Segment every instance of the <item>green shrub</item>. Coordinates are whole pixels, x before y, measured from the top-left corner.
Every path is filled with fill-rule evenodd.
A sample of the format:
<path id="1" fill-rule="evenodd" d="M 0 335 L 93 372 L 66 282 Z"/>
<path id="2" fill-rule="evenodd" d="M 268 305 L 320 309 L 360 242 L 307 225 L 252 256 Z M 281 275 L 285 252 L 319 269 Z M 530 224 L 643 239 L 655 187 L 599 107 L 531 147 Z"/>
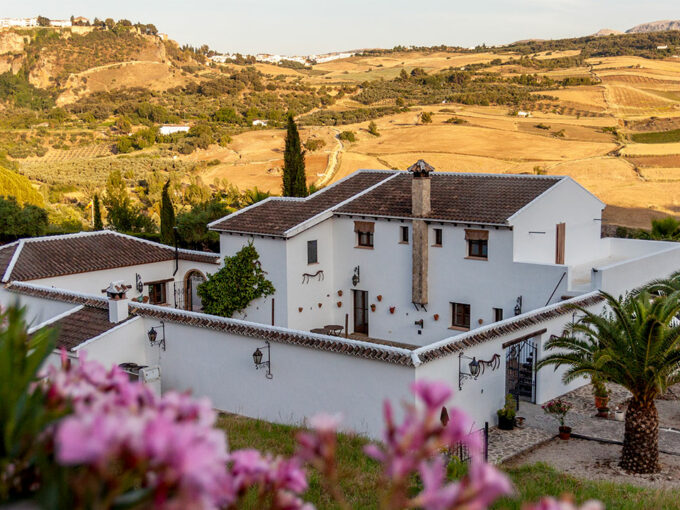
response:
<path id="1" fill-rule="evenodd" d="M 356 137 L 355 132 L 351 131 L 342 131 L 338 136 L 339 139 L 343 141 L 347 141 L 351 143 L 356 142 Z"/>

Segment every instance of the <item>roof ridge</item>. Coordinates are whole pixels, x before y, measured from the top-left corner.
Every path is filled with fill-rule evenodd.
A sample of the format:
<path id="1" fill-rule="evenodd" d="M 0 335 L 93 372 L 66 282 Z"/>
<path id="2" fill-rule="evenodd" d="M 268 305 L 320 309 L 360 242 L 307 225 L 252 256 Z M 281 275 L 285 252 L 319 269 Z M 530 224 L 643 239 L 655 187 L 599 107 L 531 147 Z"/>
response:
<path id="1" fill-rule="evenodd" d="M 566 300 L 557 302 L 507 319 L 471 330 L 468 332 L 453 336 L 418 348 L 413 351 L 424 363 L 437 358 L 444 354 L 457 351 L 469 346 L 488 341 L 489 337 L 493 338 L 513 331 L 512 327 L 521 328 L 540 323 L 571 311 L 573 306 L 578 305 L 588 306 L 603 301 L 603 297 L 599 291 L 595 290 Z M 480 341 L 474 342 L 476 336 Z"/>
<path id="2" fill-rule="evenodd" d="M 317 198 L 323 194 L 333 189 L 339 185 L 361 174 L 370 173 L 393 173 L 398 174 L 400 171 L 375 169 L 359 169 L 331 184 L 322 188 L 311 195 L 304 197 L 271 196 L 244 208 L 229 214 L 211 222 L 207 226 L 209 229 L 213 226 L 227 219 L 230 219 L 272 201 L 305 202 Z M 329 210 L 331 208 L 327 208 L 322 211 L 319 214 Z"/>
<path id="3" fill-rule="evenodd" d="M 365 194 L 374 190 L 399 175 L 399 173 L 395 172 L 390 176 L 352 196 L 336 204 L 321 211 L 310 218 L 290 228 L 283 233 L 284 237 L 290 232 L 301 228 L 305 225 L 311 223 L 316 219 L 321 216 L 328 213 L 333 214 L 337 208 L 338 208 L 352 202 Z"/>
<path id="4" fill-rule="evenodd" d="M 5 282 L 9 281 L 12 272 L 21 252 L 24 245 L 24 239 L 20 239 L 10 261 L 8 264 L 4 274 L 1 281 Z"/>
<path id="5" fill-rule="evenodd" d="M 108 231 L 118 236 L 135 241 L 137 241 L 152 245 L 162 249 L 170 250 L 174 252 L 175 248 L 172 246 L 142 238 L 119 232 L 115 231 Z M 177 248 L 177 252 L 183 253 L 201 255 L 214 256 L 219 258 L 219 254 L 197 250 L 192 250 L 184 248 Z"/>
<path id="6" fill-rule="evenodd" d="M 36 295 L 50 299 L 67 302 L 85 304 L 93 307 L 102 308 L 108 306 L 108 299 L 105 297 L 66 289 L 58 288 L 18 281 L 11 281 L 5 284 L 5 289 L 13 292 Z"/>

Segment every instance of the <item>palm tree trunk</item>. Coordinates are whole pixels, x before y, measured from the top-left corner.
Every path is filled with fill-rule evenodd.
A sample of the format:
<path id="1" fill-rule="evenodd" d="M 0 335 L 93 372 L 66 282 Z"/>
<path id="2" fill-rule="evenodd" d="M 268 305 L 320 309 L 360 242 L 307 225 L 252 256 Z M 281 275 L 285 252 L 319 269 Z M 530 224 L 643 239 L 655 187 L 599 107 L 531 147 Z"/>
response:
<path id="1" fill-rule="evenodd" d="M 659 425 L 658 413 L 653 400 L 647 401 L 633 397 L 628 407 L 625 418 L 625 430 L 624 441 L 620 465 L 623 469 L 635 473 L 654 473 L 659 471 L 658 429 Z"/>

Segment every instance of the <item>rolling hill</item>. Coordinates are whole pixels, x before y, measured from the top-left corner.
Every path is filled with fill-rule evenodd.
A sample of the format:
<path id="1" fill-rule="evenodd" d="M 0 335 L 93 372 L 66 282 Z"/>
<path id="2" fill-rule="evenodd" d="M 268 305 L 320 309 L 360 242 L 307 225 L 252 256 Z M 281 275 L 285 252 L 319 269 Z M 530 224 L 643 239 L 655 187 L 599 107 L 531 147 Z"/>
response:
<path id="1" fill-rule="evenodd" d="M 212 62 L 210 49 L 182 47 L 143 28 L 119 23 L 111 28 L 45 29 L 0 29 L 0 149 L 44 197 L 50 207 L 88 221 L 86 206 L 93 194 L 103 192 L 109 172 L 119 169 L 140 207 L 154 217 L 163 181 L 172 179 L 179 209 L 187 209 L 216 193 L 227 196 L 236 188 L 280 192 L 284 120 L 287 112 L 295 112 L 306 148 L 308 184 L 326 185 L 360 168 L 404 168 L 422 156 L 439 170 L 564 174 L 573 176 L 607 203 L 606 220 L 613 224 L 647 228 L 650 218 L 678 213 L 680 205 L 680 143 L 672 134 L 680 125 L 680 31 L 635 33 L 559 40 L 528 40 L 501 47 L 468 49 L 450 47 L 367 49 L 348 57 L 310 65 L 261 63 L 241 55 L 224 63 Z M 167 122 L 191 125 L 190 133 L 161 136 L 156 127 Z M 339 140 L 342 131 L 352 131 L 355 141 Z M 368 131 L 369 121 L 375 122 L 378 137 Z M 430 113 L 431 122 L 424 122 L 423 112 Z"/>

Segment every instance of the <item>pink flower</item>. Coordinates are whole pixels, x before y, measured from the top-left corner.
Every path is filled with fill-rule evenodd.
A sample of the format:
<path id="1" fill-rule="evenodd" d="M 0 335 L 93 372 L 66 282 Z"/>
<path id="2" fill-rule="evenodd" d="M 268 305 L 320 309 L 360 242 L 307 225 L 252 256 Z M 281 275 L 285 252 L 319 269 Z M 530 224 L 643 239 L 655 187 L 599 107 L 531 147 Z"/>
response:
<path id="1" fill-rule="evenodd" d="M 449 387 L 445 383 L 420 380 L 411 384 L 411 391 L 424 402 L 428 409 L 436 408 L 438 413 L 441 408 L 448 401 L 452 393 Z"/>

